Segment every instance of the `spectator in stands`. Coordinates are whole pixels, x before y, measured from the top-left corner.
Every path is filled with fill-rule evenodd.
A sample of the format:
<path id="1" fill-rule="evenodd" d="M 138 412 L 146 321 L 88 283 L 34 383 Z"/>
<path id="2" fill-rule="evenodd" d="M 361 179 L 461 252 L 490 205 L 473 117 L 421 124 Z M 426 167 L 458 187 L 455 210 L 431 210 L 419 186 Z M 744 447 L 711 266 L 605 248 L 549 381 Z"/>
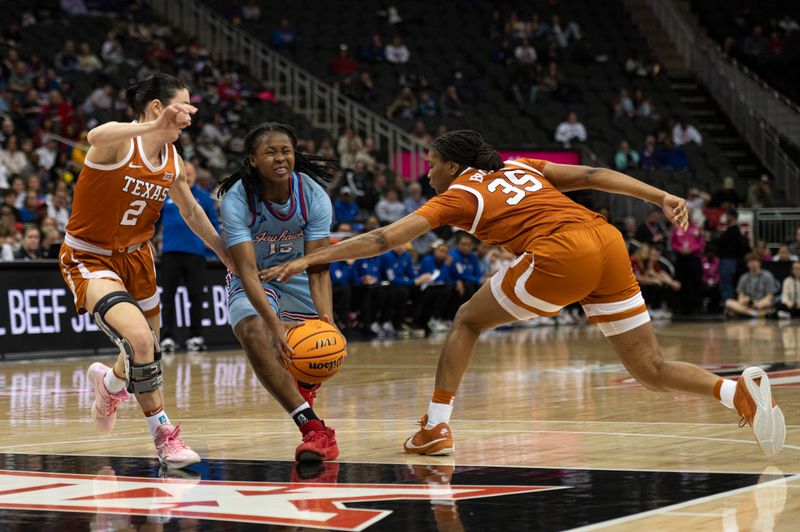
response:
<path id="1" fill-rule="evenodd" d="M 78 64 L 78 57 L 76 51 L 76 46 L 74 41 L 70 39 L 65 41 L 62 50 L 56 54 L 54 61 L 54 65 L 58 72 L 62 74 L 69 71 L 77 68 Z"/>
<path id="2" fill-rule="evenodd" d="M 366 104 L 374 103 L 378 98 L 378 93 L 371 75 L 369 71 L 364 70 L 359 75 L 358 79 L 355 83 L 354 90 L 354 97 L 356 100 Z"/>
<path id="3" fill-rule="evenodd" d="M 513 98 L 520 110 L 524 110 L 526 106 L 535 104 L 537 99 L 539 88 L 539 80 L 542 66 L 538 64 L 523 64 L 519 63 L 514 65 L 512 81 L 510 89 Z"/>
<path id="4" fill-rule="evenodd" d="M 774 262 L 794 262 L 800 260 L 800 257 L 791 253 L 790 249 L 788 244 L 781 244 L 776 254 L 770 259 Z"/>
<path id="5" fill-rule="evenodd" d="M 717 208 L 724 208 L 726 204 L 734 208 L 740 206 L 742 202 L 741 198 L 735 188 L 735 182 L 734 178 L 730 176 L 726 176 L 723 180 L 722 188 L 713 193 L 708 207 Z"/>
<path id="6" fill-rule="evenodd" d="M 205 160 L 208 167 L 217 179 L 227 168 L 227 159 L 221 146 L 213 141 L 208 135 L 202 134 L 198 138 L 198 144 L 197 151 Z"/>
<path id="7" fill-rule="evenodd" d="M 704 217 L 704 209 L 712 197 L 706 191 L 702 191 L 697 187 L 693 186 L 690 187 L 687 193 L 686 202 L 690 220 L 693 220 L 699 224 L 702 224 Z"/>
<path id="8" fill-rule="evenodd" d="M 447 117 L 459 117 L 463 116 L 463 104 L 457 90 L 455 85 L 448 85 L 443 96 L 442 94 L 440 105 L 442 116 Z"/>
<path id="9" fill-rule="evenodd" d="M 509 39 L 504 38 L 498 43 L 492 51 L 490 57 L 492 62 L 508 66 L 512 65 L 514 62 L 514 48 Z"/>
<path id="10" fill-rule="evenodd" d="M 660 167 L 661 165 L 656 143 L 656 139 L 654 135 L 648 134 L 645 138 L 643 147 L 640 156 L 640 166 L 642 170 L 654 170 Z"/>
<path id="11" fill-rule="evenodd" d="M 620 141 L 619 148 L 615 156 L 615 167 L 618 171 L 623 172 L 630 169 L 634 169 L 638 168 L 640 159 L 637 151 L 630 148 L 629 142 L 625 139 Z"/>
<path id="12" fill-rule="evenodd" d="M 29 162 L 22 151 L 18 147 L 18 139 L 16 135 L 11 135 L 6 140 L 2 150 L 0 150 L 0 162 L 6 169 L 9 175 L 17 175 L 22 173 L 25 168 L 29 166 Z"/>
<path id="13" fill-rule="evenodd" d="M 797 227 L 795 234 L 795 240 L 788 244 L 789 248 L 790 254 L 797 256 L 800 256 L 800 227 Z"/>
<path id="14" fill-rule="evenodd" d="M 746 256 L 746 263 L 749 271 L 741 276 L 737 284 L 737 298 L 725 300 L 725 308 L 730 316 L 741 316 L 756 317 L 765 313 L 774 304 L 774 294 L 777 284 L 776 280 L 770 272 L 761 270 L 761 260 L 755 253 L 751 253 Z"/>
<path id="15" fill-rule="evenodd" d="M 392 40 L 392 42 L 385 47 L 385 55 L 387 62 L 395 64 L 407 64 L 410 58 L 410 51 L 400 36 L 395 36 Z"/>
<path id="16" fill-rule="evenodd" d="M 767 317 L 775 317 L 783 319 L 800 317 L 800 262 L 795 261 L 792 265 L 791 275 L 785 278 L 782 283 L 781 297 L 775 308 L 776 312 L 767 314 Z"/>
<path id="17" fill-rule="evenodd" d="M 567 120 L 558 125 L 555 134 L 555 140 L 563 144 L 566 148 L 570 147 L 571 143 L 576 140 L 579 142 L 585 142 L 587 139 L 587 135 L 585 127 L 578 119 L 577 113 L 573 111 L 568 114 Z"/>
<path id="18" fill-rule="evenodd" d="M 418 109 L 417 101 L 411 88 L 409 87 L 404 87 L 392 103 L 387 109 L 386 114 L 387 118 L 392 119 L 396 116 L 405 119 L 413 119 Z"/>
<path id="19" fill-rule="evenodd" d="M 583 37 L 579 26 L 576 22 L 571 21 L 562 26 L 562 25 L 559 15 L 554 14 L 551 18 L 550 27 L 550 35 L 555 38 L 555 40 L 561 48 L 565 48 L 568 46 L 570 39 L 579 40 Z"/>
<path id="20" fill-rule="evenodd" d="M 29 224 L 25 226 L 23 231 L 21 245 L 14 255 L 14 260 L 38 260 L 42 258 L 42 250 L 40 246 L 41 234 L 39 228 L 35 225 Z"/>
<path id="21" fill-rule="evenodd" d="M 382 62 L 386 59 L 385 48 L 381 34 L 375 33 L 370 37 L 370 41 L 361 47 L 361 59 L 369 63 L 377 63 Z"/>
<path id="22" fill-rule="evenodd" d="M 354 58 L 350 54 L 348 45 L 344 43 L 339 45 L 338 54 L 331 60 L 330 67 L 331 73 L 337 76 L 352 76 L 357 70 L 357 64 Z"/>
<path id="23" fill-rule="evenodd" d="M 424 90 L 420 92 L 418 107 L 418 115 L 426 118 L 435 117 L 438 113 L 438 107 L 435 101 L 431 96 L 429 90 Z"/>
<path id="24" fill-rule="evenodd" d="M 120 65 L 125 61 L 124 51 L 115 31 L 109 31 L 101 47 L 101 52 L 100 54 L 102 61 L 111 66 Z"/>
<path id="25" fill-rule="evenodd" d="M 634 98 L 635 116 L 643 118 L 648 118 L 652 115 L 653 109 L 653 105 L 650 99 L 645 95 L 641 89 L 636 89 L 634 93 Z"/>
<path id="26" fill-rule="evenodd" d="M 625 117 L 632 118 L 635 116 L 635 109 L 633 101 L 630 96 L 627 89 L 623 88 L 620 88 L 618 94 L 613 103 L 614 117 L 619 118 Z"/>
<path id="27" fill-rule="evenodd" d="M 404 201 L 404 215 L 413 212 L 426 203 L 427 199 L 422 195 L 422 186 L 418 183 L 413 183 L 409 185 L 408 194 Z M 798 233 L 800 233 L 799 229 Z"/>
<path id="28" fill-rule="evenodd" d="M 71 211 L 68 204 L 69 201 L 66 190 L 62 189 L 54 192 L 48 203 L 48 217 L 55 220 L 57 229 L 62 233 L 66 231 L 66 227 Z"/>
<path id="29" fill-rule="evenodd" d="M 658 153 L 658 157 L 661 161 L 662 165 L 667 169 L 676 170 L 682 170 L 688 168 L 688 156 L 681 146 L 676 146 L 671 137 L 667 137 L 664 141 L 663 149 Z"/>
<path id="30" fill-rule="evenodd" d="M 531 65 L 537 62 L 537 55 L 536 50 L 530 43 L 527 38 L 523 38 L 518 46 L 514 49 L 514 57 L 516 58 L 517 62 L 523 65 Z"/>
<path id="31" fill-rule="evenodd" d="M 360 303 L 359 320 L 361 324 L 360 331 L 364 335 L 385 336 L 381 323 L 389 320 L 384 318 L 389 315 L 385 306 L 387 291 L 380 281 L 380 256 L 364 259 L 356 260 L 353 266 L 354 271 L 359 281 L 357 292 Z"/>
<path id="32" fill-rule="evenodd" d="M 88 42 L 82 42 L 79 48 L 80 50 L 78 57 L 77 70 L 89 74 L 100 71 L 104 66 L 96 54 L 92 50 Z"/>
<path id="33" fill-rule="evenodd" d="M 38 223 L 38 213 L 40 202 L 37 192 L 33 190 L 28 190 L 25 194 L 23 206 L 19 210 L 22 223 L 27 224 L 34 223 Z"/>
<path id="34" fill-rule="evenodd" d="M 763 208 L 768 208 L 774 206 L 774 200 L 771 188 L 771 178 L 766 174 L 762 174 L 759 180 L 750 185 L 747 192 L 746 206 L 754 208 L 762 207 Z"/>
<path id="35" fill-rule="evenodd" d="M 382 277 L 382 281 L 388 281 L 386 306 L 387 310 L 385 315 L 388 319 L 380 325 L 386 336 L 394 336 L 397 331 L 401 331 L 408 313 L 408 304 L 411 293 L 411 288 L 414 284 L 415 277 L 412 258 L 408 250 L 408 245 L 404 244 L 393 249 L 379 257 Z"/>
<path id="36" fill-rule="evenodd" d="M 452 258 L 449 254 L 449 247 L 442 241 L 438 241 L 434 247 L 434 252 L 423 257 L 419 269 L 419 274 L 413 283 L 418 287 L 419 294 L 415 301 L 413 319 L 413 329 L 418 331 L 427 329 L 435 333 L 448 331 L 449 327 L 445 322 L 447 308 L 453 292 L 453 282 L 451 275 Z"/>
<path id="37" fill-rule="evenodd" d="M 247 21 L 257 22 L 262 18 L 261 8 L 255 0 L 248 0 L 246 4 L 241 9 L 242 18 Z"/>
<path id="38" fill-rule="evenodd" d="M 777 22 L 777 26 L 782 30 L 788 35 L 794 31 L 800 30 L 800 24 L 793 18 L 791 14 L 787 13 Z"/>
<path id="39" fill-rule="evenodd" d="M 702 145 L 702 136 L 698 130 L 693 125 L 689 124 L 682 118 L 678 118 L 672 130 L 672 138 L 675 145 L 680 146 L 693 142 L 698 145 Z"/>
<path id="40" fill-rule="evenodd" d="M 272 37 L 272 44 L 274 48 L 281 50 L 287 50 L 293 52 L 296 50 L 298 36 L 296 31 L 292 29 L 288 18 L 282 18 L 280 22 L 280 27 L 273 32 Z"/>
<path id="41" fill-rule="evenodd" d="M 769 250 L 766 240 L 762 239 L 758 239 L 755 244 L 752 251 L 762 262 L 768 262 L 772 261 L 772 255 Z"/>
<path id="42" fill-rule="evenodd" d="M 683 315 L 693 314 L 700 310 L 701 297 L 703 288 L 702 281 L 703 272 L 702 267 L 702 261 L 705 245 L 705 239 L 700 227 L 695 221 L 691 219 L 688 227 L 685 231 L 675 224 L 670 236 L 670 245 L 676 256 L 675 266 L 676 272 L 675 277 L 681 285 L 682 289 L 678 296 L 678 307 Z"/>
<path id="43" fill-rule="evenodd" d="M 761 25 L 757 24 L 753 28 L 751 35 L 747 37 L 744 41 L 742 49 L 745 54 L 754 58 L 761 58 L 766 53 L 768 44 L 766 39 L 763 35 L 763 29 Z"/>
<path id="44" fill-rule="evenodd" d="M 375 212 L 378 218 L 382 223 L 387 224 L 395 222 L 405 215 L 405 206 L 400 199 L 397 189 L 393 188 L 388 188 L 383 198 L 379 201 L 375 207 Z"/>
<path id="45" fill-rule="evenodd" d="M 663 267 L 661 261 L 661 246 L 643 242 L 631 258 L 632 268 L 642 290 L 642 295 L 653 319 L 670 319 L 672 315 L 668 310 L 675 295 L 680 289 L 680 283 L 674 279 Z"/>
<path id="46" fill-rule="evenodd" d="M 359 284 L 360 281 L 356 275 L 353 267 L 354 261 L 343 261 L 330 264 L 330 273 L 332 285 L 334 314 L 334 319 L 337 327 L 346 335 L 351 332 L 350 323 L 350 314 L 352 309 L 353 287 Z"/>
<path id="47" fill-rule="evenodd" d="M 346 223 L 360 222 L 364 220 L 364 216 L 361 212 L 357 204 L 353 198 L 351 190 L 347 185 L 340 189 L 340 196 L 333 204 L 335 222 L 339 224 Z"/>
<path id="48" fill-rule="evenodd" d="M 423 145 L 427 147 L 431 145 L 433 141 L 432 137 L 428 131 L 425 122 L 422 120 L 416 120 L 413 131 L 411 132 L 411 136 L 421 143 Z"/>
<path id="49" fill-rule="evenodd" d="M 662 220 L 662 212 L 660 208 L 653 208 L 650 212 L 645 220 L 638 227 L 635 234 L 635 239 L 643 243 L 645 242 L 650 243 L 663 244 L 665 239 L 665 229 Z"/>
<path id="50" fill-rule="evenodd" d="M 475 245 L 473 237 L 463 232 L 457 239 L 457 246 L 449 253 L 452 259 L 451 270 L 451 277 L 454 282 L 454 290 L 456 295 L 447 316 L 451 318 L 455 315 L 455 311 L 465 302 L 470 299 L 480 286 L 483 278 L 483 273 L 477 256 L 474 251 Z"/>
<path id="51" fill-rule="evenodd" d="M 49 136 L 41 146 L 35 150 L 35 154 L 38 161 L 38 167 L 43 170 L 48 171 L 52 169 L 56 162 L 58 154 L 58 145 L 56 139 Z"/>

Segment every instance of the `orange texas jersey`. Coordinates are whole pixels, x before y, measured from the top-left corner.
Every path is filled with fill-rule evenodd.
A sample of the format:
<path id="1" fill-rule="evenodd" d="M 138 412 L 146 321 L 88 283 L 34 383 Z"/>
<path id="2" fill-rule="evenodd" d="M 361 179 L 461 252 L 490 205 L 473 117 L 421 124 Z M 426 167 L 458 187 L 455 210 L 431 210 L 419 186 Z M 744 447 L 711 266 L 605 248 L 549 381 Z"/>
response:
<path id="1" fill-rule="evenodd" d="M 156 165 L 147 160 L 142 147 L 141 137 L 132 139 L 127 156 L 119 163 L 104 165 L 93 163 L 87 159 L 79 176 L 74 194 L 73 211 L 67 226 L 67 244 L 76 239 L 92 246 L 112 251 L 122 251 L 133 245 L 148 241 L 153 236 L 156 223 L 170 187 L 180 175 L 177 151 L 173 145 L 165 144 L 161 153 L 161 165 Z"/>
<path id="2" fill-rule="evenodd" d="M 603 217 L 574 202 L 558 190 L 544 177 L 542 170 L 547 161 L 531 159 L 523 159 L 516 161 L 506 161 L 501 169 L 495 171 L 477 170 L 469 167 L 455 179 L 446 192 L 431 199 L 414 212 L 428 219 L 432 226 L 451 225 L 467 230 L 484 243 L 501 246 L 517 255 L 533 250 L 533 243 L 538 238 L 550 235 L 566 224 L 589 222 Z"/>

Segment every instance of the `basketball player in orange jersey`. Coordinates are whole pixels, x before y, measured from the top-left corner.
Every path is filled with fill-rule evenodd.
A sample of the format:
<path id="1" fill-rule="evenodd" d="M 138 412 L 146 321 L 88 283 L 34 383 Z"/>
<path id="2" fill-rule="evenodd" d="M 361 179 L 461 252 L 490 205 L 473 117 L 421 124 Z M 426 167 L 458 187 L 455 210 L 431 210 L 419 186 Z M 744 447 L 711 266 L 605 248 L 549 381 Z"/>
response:
<path id="1" fill-rule="evenodd" d="M 200 461 L 200 457 L 180 438 L 180 427 L 172 424 L 163 407 L 161 391 L 162 375 L 159 344 L 160 308 L 151 238 L 164 201 L 169 193 L 189 226 L 228 266 L 232 264 L 223 242 L 190 191 L 183 161 L 172 144 L 189 124 L 196 109 L 189 104 L 189 91 L 180 79 L 164 74 L 156 74 L 128 89 L 128 101 L 139 119 L 131 123 L 110 122 L 94 128 L 88 135 L 89 149 L 75 190 L 73 208 L 59 256 L 62 275 L 73 293 L 78 313 L 91 312 L 97 324 L 121 350 L 113 369 L 97 361 L 89 367 L 87 376 L 96 393 L 92 411 L 98 429 L 109 433 L 115 425 L 117 407 L 134 392 L 148 422 L 160 461 L 167 467 L 180 468 Z"/>
<path id="2" fill-rule="evenodd" d="M 660 206 L 671 223 L 688 227 L 686 201 L 616 171 L 528 159 L 504 162 L 476 131 L 464 130 L 447 133 L 436 139 L 429 154 L 429 180 L 439 195 L 397 222 L 262 272 L 263 277 L 283 280 L 313 265 L 380 254 L 442 225 L 453 225 L 467 230 L 486 243 L 504 247 L 518 258 L 498 273 L 460 308 L 442 350 L 437 371 L 435 392 L 419 431 L 404 442 L 405 452 L 432 455 L 452 454 L 454 447 L 449 423 L 453 400 L 481 332 L 500 325 L 537 316 L 556 316 L 563 306 L 580 301 L 590 321 L 598 325 L 630 373 L 651 391 L 686 392 L 715 397 L 750 424 L 763 451 L 770 456 L 780 451 L 786 434 L 783 414 L 773 402 L 768 378 L 761 368 L 749 367 L 737 381 L 725 380 L 693 364 L 663 360 L 645 304 L 630 266 L 628 254 L 621 234 L 601 216 L 571 201 L 561 192 L 589 188 L 636 197 Z"/>

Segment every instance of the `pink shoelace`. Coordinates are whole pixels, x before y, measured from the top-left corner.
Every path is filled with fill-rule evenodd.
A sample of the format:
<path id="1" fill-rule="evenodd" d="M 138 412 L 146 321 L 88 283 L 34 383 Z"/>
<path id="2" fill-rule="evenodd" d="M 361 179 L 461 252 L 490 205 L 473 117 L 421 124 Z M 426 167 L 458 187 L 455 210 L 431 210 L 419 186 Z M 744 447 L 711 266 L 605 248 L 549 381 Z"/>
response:
<path id="1" fill-rule="evenodd" d="M 119 405 L 125 401 L 128 397 L 128 394 L 123 391 L 113 394 L 107 391 L 107 401 L 103 401 L 102 412 L 100 407 L 98 410 L 101 416 L 109 416 L 115 413 Z"/>
<path id="2" fill-rule="evenodd" d="M 158 450 L 166 450 L 171 454 L 185 449 L 186 445 L 180 437 L 181 425 L 176 425 L 174 430 L 164 435 L 162 440 L 158 445 Z M 162 435 L 165 431 L 161 431 Z"/>

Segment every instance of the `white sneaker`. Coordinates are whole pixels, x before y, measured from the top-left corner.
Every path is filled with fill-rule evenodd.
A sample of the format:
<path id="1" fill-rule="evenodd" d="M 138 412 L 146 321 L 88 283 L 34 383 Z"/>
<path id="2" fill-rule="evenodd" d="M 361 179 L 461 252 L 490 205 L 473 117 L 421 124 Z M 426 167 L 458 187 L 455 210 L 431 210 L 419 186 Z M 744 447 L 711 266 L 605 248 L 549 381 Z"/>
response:
<path id="1" fill-rule="evenodd" d="M 198 336 L 196 337 L 192 337 L 186 340 L 186 349 L 191 352 L 204 351 L 206 350 L 206 347 L 203 336 Z"/>
<path id="2" fill-rule="evenodd" d="M 767 456 L 773 456 L 779 452 L 784 444 L 786 430 L 784 416 L 781 410 L 772 399 L 771 389 L 768 376 L 760 367 L 748 367 L 738 379 L 733 401 L 734 406 L 741 417 L 740 426 L 747 424 L 751 426 L 758 444 Z"/>
<path id="3" fill-rule="evenodd" d="M 562 309 L 558 317 L 557 316 L 559 325 L 570 325 L 575 323 L 575 319 L 566 309 Z"/>
<path id="4" fill-rule="evenodd" d="M 162 339 L 160 343 L 160 347 L 161 351 L 167 353 L 171 353 L 175 351 L 176 345 L 175 341 L 171 338 L 167 337 Z"/>
<path id="5" fill-rule="evenodd" d="M 396 335 L 396 331 L 392 323 L 387 321 L 381 327 L 383 331 L 386 336 L 394 336 Z"/>
<path id="6" fill-rule="evenodd" d="M 787 311 L 781 310 L 780 309 L 777 313 L 777 317 L 780 319 L 791 319 L 791 313 Z"/>
<path id="7" fill-rule="evenodd" d="M 449 331 L 449 326 L 444 322 L 440 320 L 436 319 L 432 319 L 428 321 L 428 326 L 432 333 L 441 333 Z"/>
<path id="8" fill-rule="evenodd" d="M 374 334 L 379 337 L 381 337 L 385 336 L 385 333 L 381 327 L 377 322 L 373 322 L 370 326 L 370 331 Z"/>

